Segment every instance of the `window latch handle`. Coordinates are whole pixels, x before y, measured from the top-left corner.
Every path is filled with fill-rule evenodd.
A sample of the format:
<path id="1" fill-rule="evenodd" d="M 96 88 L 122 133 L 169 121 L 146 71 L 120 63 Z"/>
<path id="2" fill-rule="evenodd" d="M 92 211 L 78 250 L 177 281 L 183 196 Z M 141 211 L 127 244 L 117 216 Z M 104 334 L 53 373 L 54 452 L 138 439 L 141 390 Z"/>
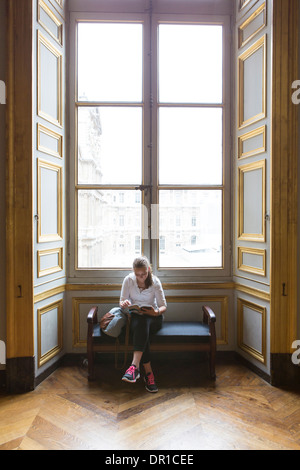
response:
<path id="1" fill-rule="evenodd" d="M 140 185 L 134 188 L 137 190 L 144 191 L 145 191 L 145 194 L 147 194 L 147 191 L 153 186 L 149 185 Z"/>

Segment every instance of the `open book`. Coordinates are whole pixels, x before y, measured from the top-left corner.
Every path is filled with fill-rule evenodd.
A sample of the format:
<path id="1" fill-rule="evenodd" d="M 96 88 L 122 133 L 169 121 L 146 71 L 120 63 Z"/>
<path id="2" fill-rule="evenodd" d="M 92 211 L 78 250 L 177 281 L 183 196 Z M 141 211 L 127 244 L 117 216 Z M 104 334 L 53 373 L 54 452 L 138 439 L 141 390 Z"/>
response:
<path id="1" fill-rule="evenodd" d="M 134 304 L 135 305 L 130 305 L 128 308 L 131 313 L 136 313 L 142 315 L 146 312 L 141 311 L 143 310 L 141 309 L 150 309 L 154 308 L 150 305 L 145 305 L 141 306 Z"/>

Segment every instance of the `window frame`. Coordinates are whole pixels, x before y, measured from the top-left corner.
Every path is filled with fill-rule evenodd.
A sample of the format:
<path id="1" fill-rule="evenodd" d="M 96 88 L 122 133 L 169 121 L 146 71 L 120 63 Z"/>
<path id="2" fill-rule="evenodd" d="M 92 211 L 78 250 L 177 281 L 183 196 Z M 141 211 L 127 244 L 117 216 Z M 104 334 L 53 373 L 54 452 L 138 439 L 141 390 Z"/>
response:
<path id="1" fill-rule="evenodd" d="M 205 15 L 191 14 L 185 15 L 152 13 L 111 13 L 70 11 L 70 68 L 69 72 L 70 86 L 69 98 L 70 112 L 70 152 L 69 204 L 70 208 L 69 231 L 69 274 L 71 279 L 84 282 L 89 279 L 95 282 L 120 282 L 131 268 L 77 268 L 77 220 L 78 210 L 76 196 L 78 189 L 76 177 L 77 155 L 77 129 L 76 112 L 77 82 L 76 77 L 77 23 L 82 21 L 139 22 L 144 24 L 143 97 L 142 102 L 143 110 L 143 164 L 144 172 L 141 185 L 152 185 L 153 191 L 141 191 L 141 208 L 146 207 L 148 212 L 143 215 L 142 225 L 146 228 L 152 222 L 154 239 L 147 238 L 141 240 L 143 253 L 151 259 L 154 272 L 164 281 L 200 282 L 209 280 L 222 281 L 231 277 L 231 178 L 231 85 L 231 38 L 230 15 Z M 159 187 L 158 180 L 158 105 L 157 87 L 152 85 L 158 83 L 157 28 L 160 22 L 200 24 L 218 24 L 223 26 L 223 100 L 222 104 L 223 114 L 223 184 L 216 188 L 222 190 L 223 216 L 222 224 L 223 252 L 223 260 L 222 267 L 210 268 L 158 268 L 159 244 L 159 233 L 154 231 L 158 226 L 157 220 L 151 219 L 151 202 L 154 206 L 158 204 L 158 193 L 161 188 L 174 189 L 165 185 Z M 126 190 L 129 186 L 110 187 L 113 189 Z M 175 189 L 192 189 L 189 187 L 176 185 Z M 152 66 L 146 58 L 152 56 Z M 217 187 L 208 186 L 212 189 Z"/>

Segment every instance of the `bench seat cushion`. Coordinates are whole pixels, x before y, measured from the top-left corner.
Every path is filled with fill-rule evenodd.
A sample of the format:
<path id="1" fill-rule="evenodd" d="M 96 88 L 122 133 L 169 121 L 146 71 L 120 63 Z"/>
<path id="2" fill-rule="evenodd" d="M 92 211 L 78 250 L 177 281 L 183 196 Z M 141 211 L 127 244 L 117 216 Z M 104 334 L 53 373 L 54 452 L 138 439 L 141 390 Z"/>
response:
<path id="1" fill-rule="evenodd" d="M 175 343 L 208 342 L 210 339 L 210 335 L 209 326 L 200 322 L 169 322 L 165 321 L 162 327 L 158 332 L 151 336 L 150 343 Z M 94 325 L 93 334 L 93 342 L 97 344 L 104 343 L 114 343 L 116 339 L 110 337 L 101 331 L 99 323 Z M 120 342 L 124 342 L 125 334 L 125 329 L 124 327 L 120 337 L 119 335 Z"/>
<path id="2" fill-rule="evenodd" d="M 164 322 L 162 328 L 155 334 L 151 338 L 151 342 L 160 343 L 160 342 L 169 343 L 180 343 L 203 342 L 208 342 L 210 338 L 210 333 L 209 326 L 200 322 L 171 322 Z"/>

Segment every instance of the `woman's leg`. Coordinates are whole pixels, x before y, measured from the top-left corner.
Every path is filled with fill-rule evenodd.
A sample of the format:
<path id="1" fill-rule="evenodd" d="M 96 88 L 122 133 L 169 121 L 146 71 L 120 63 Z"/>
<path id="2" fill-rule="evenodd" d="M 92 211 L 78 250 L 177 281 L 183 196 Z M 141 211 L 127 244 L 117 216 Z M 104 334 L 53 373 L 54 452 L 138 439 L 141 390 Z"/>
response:
<path id="1" fill-rule="evenodd" d="M 150 372 L 149 366 L 150 362 L 150 336 L 155 333 L 161 329 L 162 325 L 163 318 L 161 316 L 159 317 L 149 317 L 151 316 L 147 317 L 148 321 L 148 331 L 147 340 L 142 358 L 142 362 L 144 366 L 147 370 L 147 372 Z"/>
<path id="2" fill-rule="evenodd" d="M 127 370 L 123 380 L 131 381 L 135 381 L 128 377 L 128 374 L 131 375 L 134 373 L 139 377 L 139 373 L 140 361 L 144 366 L 146 375 L 153 372 L 152 371 L 150 359 L 150 345 L 149 340 L 150 334 L 154 333 L 160 329 L 162 325 L 162 317 L 141 316 L 137 314 L 132 314 L 131 321 L 131 328 L 133 332 L 133 345 L 134 351 L 133 356 L 132 363 L 131 367 Z M 137 371 L 131 370 L 132 366 L 136 367 Z"/>
<path id="3" fill-rule="evenodd" d="M 133 346 L 135 352 L 143 352 L 142 358 L 139 358 L 144 365 L 150 362 L 150 340 L 149 342 L 150 335 L 155 333 L 161 328 L 162 324 L 162 317 L 153 317 L 145 315 L 141 316 L 136 314 L 132 316 L 131 324 L 133 332 Z"/>

